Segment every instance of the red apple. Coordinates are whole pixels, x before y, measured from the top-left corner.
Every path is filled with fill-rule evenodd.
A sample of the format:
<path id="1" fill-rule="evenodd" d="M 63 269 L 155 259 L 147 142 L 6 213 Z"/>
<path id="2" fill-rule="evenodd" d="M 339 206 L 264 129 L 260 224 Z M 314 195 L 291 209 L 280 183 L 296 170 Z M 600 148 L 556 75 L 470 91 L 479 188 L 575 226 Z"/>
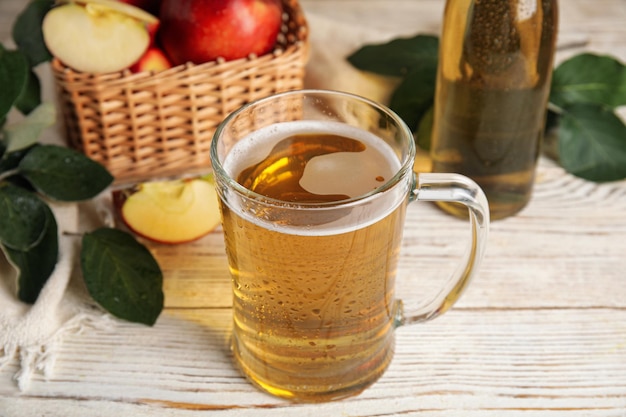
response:
<path id="1" fill-rule="evenodd" d="M 116 0 L 120 3 L 123 3 L 143 10 L 154 16 L 158 16 L 161 2 L 161 0 Z M 159 22 L 155 17 L 155 21 L 149 22 L 146 26 L 151 38 L 151 44 L 155 43 L 156 36 L 159 26 Z"/>
<path id="2" fill-rule="evenodd" d="M 174 65 L 192 62 L 197 64 L 215 60 L 220 57 L 226 60 L 234 60 L 254 54 L 260 56 L 272 50 L 282 27 L 282 0 L 162 0 L 159 17 L 160 21 L 159 38 L 165 51 Z"/>
<path id="3" fill-rule="evenodd" d="M 138 7 L 158 17 L 161 0 L 118 0 L 118 1 Z"/>
<path id="4" fill-rule="evenodd" d="M 158 47 L 153 45 L 147 50 L 137 62 L 130 67 L 130 70 L 134 73 L 146 71 L 152 71 L 156 72 L 171 68 L 172 66 L 169 60 L 163 51 Z"/>
<path id="5" fill-rule="evenodd" d="M 160 22 L 156 20 L 156 22 L 148 24 L 146 24 L 146 30 L 148 31 L 150 39 L 150 45 L 155 45 L 156 43 L 158 31 L 160 26 Z"/>

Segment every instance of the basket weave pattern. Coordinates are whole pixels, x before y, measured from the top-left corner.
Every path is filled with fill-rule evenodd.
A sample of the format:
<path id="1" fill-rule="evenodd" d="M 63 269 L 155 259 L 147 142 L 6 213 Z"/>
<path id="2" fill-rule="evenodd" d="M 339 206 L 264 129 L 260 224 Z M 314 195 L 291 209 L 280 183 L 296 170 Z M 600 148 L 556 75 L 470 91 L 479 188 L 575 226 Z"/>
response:
<path id="1" fill-rule="evenodd" d="M 163 175 L 210 166 L 209 155 L 210 145 L 215 128 L 227 115 L 247 102 L 279 92 L 302 88 L 308 49 L 308 32 L 305 18 L 297 0 L 284 0 L 285 24 L 274 52 L 266 55 L 224 62 L 210 62 L 198 65 L 189 64 L 154 73 L 131 73 L 127 70 L 109 74 L 89 74 L 76 72 L 56 60 L 51 63 L 68 145 L 81 151 L 102 164 L 121 182 Z"/>

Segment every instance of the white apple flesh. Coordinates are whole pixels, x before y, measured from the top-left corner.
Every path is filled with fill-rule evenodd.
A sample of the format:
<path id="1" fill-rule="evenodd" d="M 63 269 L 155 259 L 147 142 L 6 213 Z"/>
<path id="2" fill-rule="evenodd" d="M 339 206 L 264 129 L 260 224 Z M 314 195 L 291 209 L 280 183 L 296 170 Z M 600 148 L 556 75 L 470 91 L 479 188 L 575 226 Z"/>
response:
<path id="1" fill-rule="evenodd" d="M 66 65 L 80 72 L 95 73 L 104 73 L 120 71 L 127 68 L 139 59 L 147 49 L 150 43 L 150 36 L 146 26 L 146 22 L 105 6 L 94 4 L 79 5 L 74 3 L 68 3 L 54 8 L 47 13 L 43 21 L 42 28 L 45 43 L 51 53 Z"/>
<path id="2" fill-rule="evenodd" d="M 132 194 L 122 203 L 121 214 L 124 223 L 136 234 L 157 242 L 173 244 L 183 243 L 195 240 L 207 234 L 220 224 L 220 217 L 217 194 L 214 185 L 209 181 L 201 179 L 151 182 L 141 184 L 138 191 Z"/>
<path id="3" fill-rule="evenodd" d="M 88 5 L 106 8 L 112 10 L 119 12 L 129 17 L 132 17 L 149 25 L 158 23 L 158 19 L 152 14 L 142 9 L 136 5 L 132 5 L 132 0 L 121 1 L 117 0 L 57 0 L 57 4 L 74 3 L 81 5 Z"/>

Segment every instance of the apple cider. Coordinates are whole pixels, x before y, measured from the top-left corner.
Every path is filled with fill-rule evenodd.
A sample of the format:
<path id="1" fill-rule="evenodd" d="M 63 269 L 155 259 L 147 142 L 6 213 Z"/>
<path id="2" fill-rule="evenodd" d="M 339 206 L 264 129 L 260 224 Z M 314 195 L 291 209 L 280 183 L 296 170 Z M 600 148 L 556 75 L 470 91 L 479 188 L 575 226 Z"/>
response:
<path id="1" fill-rule="evenodd" d="M 503 218 L 514 214 L 523 208 L 530 199 L 544 127 L 557 29 L 557 0 L 448 0 L 446 4 L 440 52 L 431 152 L 434 172 L 457 172 L 473 178 L 487 194 L 492 219 Z M 467 215 L 467 210 L 457 204 L 438 203 L 443 209 L 458 215 Z"/>
<path id="2" fill-rule="evenodd" d="M 224 161 L 224 168 L 242 186 L 281 204 L 265 205 L 242 203 L 222 195 L 221 204 L 225 240 L 234 287 L 234 314 L 233 349 L 236 362 L 251 381 L 274 395 L 305 401 L 323 401 L 356 394 L 381 376 L 393 356 L 393 329 L 401 309 L 394 296 L 394 279 L 402 235 L 407 189 L 401 185 L 380 190 L 398 171 L 400 162 L 389 146 L 374 135 L 356 128 L 319 122 L 288 122 L 262 129 L 254 134 L 256 143 L 242 139 Z M 255 146 L 255 155 L 266 155 L 260 160 L 251 160 L 248 146 Z M 368 204 L 350 206 L 348 200 L 372 199 Z M 259 142 L 263 142 L 264 152 L 258 152 Z"/>

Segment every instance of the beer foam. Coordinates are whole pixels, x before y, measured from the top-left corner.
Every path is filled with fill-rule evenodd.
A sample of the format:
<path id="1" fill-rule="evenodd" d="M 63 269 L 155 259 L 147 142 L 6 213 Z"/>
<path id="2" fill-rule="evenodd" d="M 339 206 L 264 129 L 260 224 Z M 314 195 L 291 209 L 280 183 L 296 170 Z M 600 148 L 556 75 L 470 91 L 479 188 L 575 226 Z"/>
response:
<path id="1" fill-rule="evenodd" d="M 307 191 L 317 195 L 339 194 L 346 195 L 352 198 L 371 192 L 391 179 L 397 170 L 385 163 L 381 163 L 381 156 L 386 163 L 386 158 L 376 149 L 368 145 L 363 152 L 339 152 L 312 158 L 307 164 L 300 182 L 300 186 Z"/>
<path id="2" fill-rule="evenodd" d="M 232 178 L 236 178 L 241 171 L 266 159 L 276 144 L 291 135 L 318 133 L 340 135 L 362 142 L 367 148 L 362 152 L 338 152 L 312 158 L 305 168 L 300 184 L 306 191 L 316 194 L 342 194 L 354 198 L 366 194 L 387 183 L 400 169 L 401 163 L 391 147 L 373 133 L 340 122 L 318 121 L 295 121 L 275 124 L 259 129 L 236 143 L 222 164 L 224 169 Z M 270 220 L 244 212 L 240 204 L 232 199 L 226 202 L 235 212 L 262 227 L 276 230 L 285 233 L 303 235 L 328 235 L 349 232 L 372 224 L 390 214 L 402 202 L 406 200 L 407 189 L 403 187 L 395 187 L 387 192 L 368 196 L 368 203 L 354 205 L 345 217 L 327 223 L 316 225 L 279 225 Z M 380 163 L 381 156 L 385 163 Z"/>

